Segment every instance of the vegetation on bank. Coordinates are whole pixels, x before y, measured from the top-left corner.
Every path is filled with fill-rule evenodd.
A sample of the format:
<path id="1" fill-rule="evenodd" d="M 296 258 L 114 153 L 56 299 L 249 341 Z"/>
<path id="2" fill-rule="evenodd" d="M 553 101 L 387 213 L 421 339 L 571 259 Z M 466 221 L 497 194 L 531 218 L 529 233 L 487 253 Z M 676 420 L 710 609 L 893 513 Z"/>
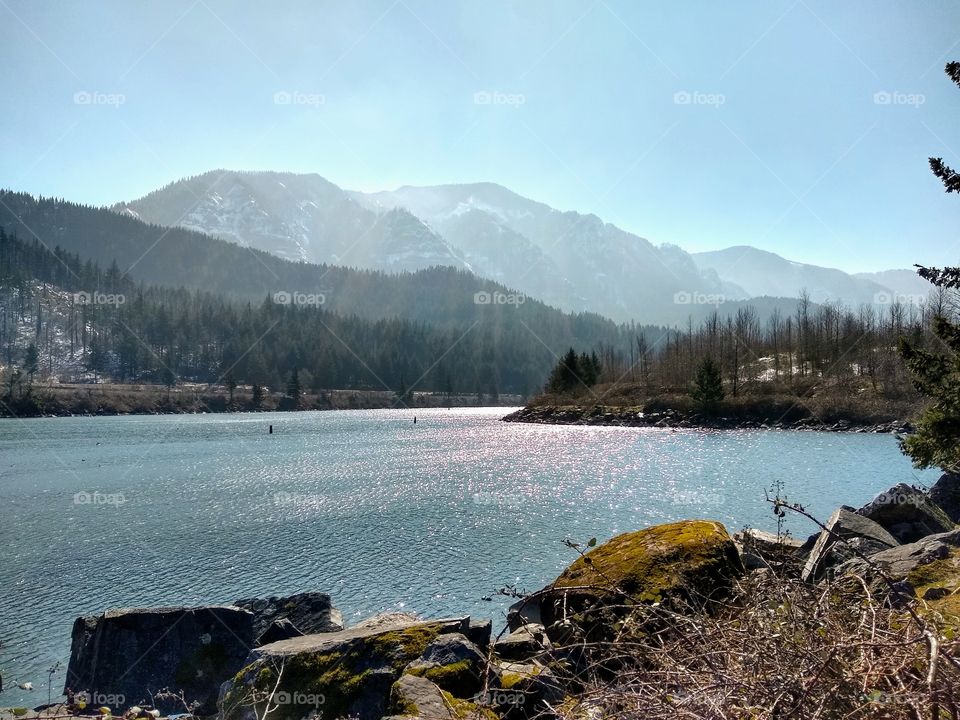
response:
<path id="1" fill-rule="evenodd" d="M 328 390 L 317 393 L 304 391 L 295 398 L 287 393 L 260 391 L 258 397 L 250 386 L 234 387 L 232 395 L 229 386 L 180 385 L 170 388 L 154 385 L 106 384 L 72 384 L 24 387 L 10 395 L 8 386 L 0 404 L 0 417 L 27 417 L 84 415 L 177 414 L 311 410 L 466 407 L 520 404 L 521 398 L 515 395 L 492 397 L 482 394 L 407 393 L 402 396 L 388 391 Z"/>

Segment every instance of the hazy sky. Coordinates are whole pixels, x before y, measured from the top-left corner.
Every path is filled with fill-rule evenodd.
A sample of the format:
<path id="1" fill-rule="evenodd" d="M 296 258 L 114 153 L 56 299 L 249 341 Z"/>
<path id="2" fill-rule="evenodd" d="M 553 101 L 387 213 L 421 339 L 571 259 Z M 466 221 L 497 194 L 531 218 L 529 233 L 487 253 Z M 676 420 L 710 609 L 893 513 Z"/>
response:
<path id="1" fill-rule="evenodd" d="M 960 257 L 960 197 L 945 195 L 925 162 L 935 154 L 960 167 L 960 92 L 941 72 L 945 61 L 960 58 L 960 5 L 953 0 L 794 0 L 720 1 L 360 0 L 253 3 L 200 0 L 55 2 L 0 0 L 0 98 L 0 186 L 102 205 L 136 197 L 173 180 L 219 167 L 316 172 L 346 188 L 369 190 L 416 184 L 493 181 L 560 209 L 590 212 L 658 243 L 672 242 L 692 251 L 749 243 L 797 260 L 855 270 L 957 262 Z"/>

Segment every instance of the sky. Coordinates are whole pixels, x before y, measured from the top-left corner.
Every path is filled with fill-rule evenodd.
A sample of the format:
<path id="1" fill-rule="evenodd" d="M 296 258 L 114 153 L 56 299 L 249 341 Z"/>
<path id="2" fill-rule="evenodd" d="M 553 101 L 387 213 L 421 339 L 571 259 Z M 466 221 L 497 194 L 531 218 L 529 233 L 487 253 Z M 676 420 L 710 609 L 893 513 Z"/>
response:
<path id="1" fill-rule="evenodd" d="M 180 178 L 218 168 L 314 172 L 345 188 L 369 191 L 411 185 L 491 181 L 562 210 L 589 212 L 658 244 L 673 243 L 691 252 L 748 244 L 797 260 L 857 272 L 925 264 L 957 264 L 960 254 L 960 198 L 945 193 L 926 165 L 930 155 L 960 167 L 960 90 L 942 73 L 946 61 L 960 58 L 960 3 L 944 0 L 791 0 L 655 2 L 635 0 L 360 0 L 251 3 L 205 0 L 47 2 L 35 0 L 0 0 L 0 186 L 99 206 L 130 200 Z"/>

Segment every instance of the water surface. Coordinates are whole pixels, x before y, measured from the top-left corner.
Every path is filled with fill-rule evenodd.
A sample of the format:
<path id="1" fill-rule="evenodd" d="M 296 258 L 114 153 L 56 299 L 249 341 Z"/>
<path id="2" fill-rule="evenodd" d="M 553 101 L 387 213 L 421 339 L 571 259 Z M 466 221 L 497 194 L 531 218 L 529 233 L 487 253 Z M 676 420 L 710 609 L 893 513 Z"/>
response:
<path id="1" fill-rule="evenodd" d="M 378 411 L 0 420 L 0 666 L 7 689 L 16 681 L 35 683 L 34 693 L 4 692 L 1 705 L 45 703 L 46 670 L 58 660 L 66 666 L 72 620 L 111 607 L 227 602 L 244 597 L 314 590 L 329 592 L 350 623 L 377 611 L 403 609 L 430 615 L 473 614 L 501 621 L 508 601 L 495 592 L 506 585 L 538 590 L 576 557 L 563 540 L 584 541 L 675 519 L 705 517 L 721 520 L 733 531 L 747 525 L 774 530 L 775 522 L 763 492 L 781 482 L 788 496 L 825 518 L 838 504 L 859 505 L 896 482 L 932 484 L 938 474 L 914 472 L 891 436 L 803 432 L 703 431 L 530 425 L 499 422 L 506 408 L 416 411 Z M 798 537 L 811 532 L 806 523 L 789 521 Z M 53 680 L 54 696 L 63 685 L 63 666 Z"/>

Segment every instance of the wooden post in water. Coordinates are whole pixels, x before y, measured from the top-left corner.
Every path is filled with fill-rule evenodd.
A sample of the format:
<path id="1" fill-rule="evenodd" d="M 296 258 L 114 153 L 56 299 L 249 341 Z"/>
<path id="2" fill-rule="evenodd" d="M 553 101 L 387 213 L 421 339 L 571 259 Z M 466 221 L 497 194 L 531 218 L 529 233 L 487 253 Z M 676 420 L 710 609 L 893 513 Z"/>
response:
<path id="1" fill-rule="evenodd" d="M 273 428 L 272 423 L 269 427 L 269 434 L 273 434 Z"/>

